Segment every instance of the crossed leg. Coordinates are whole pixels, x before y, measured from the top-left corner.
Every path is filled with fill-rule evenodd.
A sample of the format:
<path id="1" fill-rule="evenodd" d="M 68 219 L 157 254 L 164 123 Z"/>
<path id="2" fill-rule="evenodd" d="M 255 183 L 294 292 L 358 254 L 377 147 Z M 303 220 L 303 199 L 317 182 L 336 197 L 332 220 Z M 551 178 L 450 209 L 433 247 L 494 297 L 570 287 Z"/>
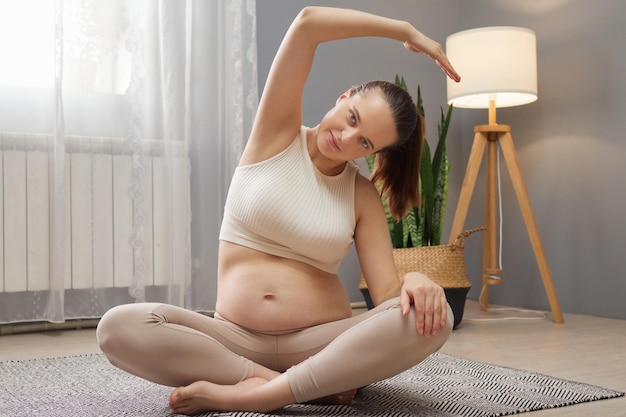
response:
<path id="1" fill-rule="evenodd" d="M 112 363 L 122 369 L 153 382 L 176 387 L 170 397 L 170 404 L 175 412 L 191 414 L 206 410 L 268 411 L 290 404 L 331 396 L 336 400 L 344 394 L 349 400 L 355 389 L 396 374 L 418 363 L 439 348 L 447 338 L 452 328 L 452 314 L 449 310 L 449 323 L 436 337 L 424 338 L 416 334 L 414 313 L 403 318 L 396 298 L 367 312 L 347 319 L 277 335 L 252 332 L 226 321 L 211 318 L 180 308 L 167 305 L 144 303 L 115 307 L 101 319 L 97 334 L 101 348 Z"/>
<path id="2" fill-rule="evenodd" d="M 415 332 L 415 318 L 413 313 L 403 318 L 396 300 L 390 300 L 358 320 L 357 324 L 352 324 L 318 353 L 270 380 L 262 378 L 251 378 L 236 384 L 226 386 L 205 381 L 200 381 L 173 391 L 170 397 L 170 406 L 176 413 L 193 414 L 208 410 L 233 411 L 231 410 L 265 412 L 298 402 L 302 402 L 339 392 L 353 393 L 355 388 L 392 376 L 418 363 L 441 347 L 451 332 L 453 317 L 450 308 L 448 324 L 436 337 L 424 338 Z M 371 346 L 372 342 L 376 342 L 376 347 Z"/>
<path id="3" fill-rule="evenodd" d="M 97 335 L 100 346 L 112 364 L 130 373 L 159 384 L 173 386 L 190 385 L 197 381 L 205 381 L 225 385 L 231 385 L 253 378 L 268 381 L 278 376 L 289 367 L 318 352 L 344 328 L 338 328 L 329 333 L 328 329 L 306 328 L 307 337 L 299 336 L 300 331 L 282 332 L 278 335 L 252 332 L 220 318 L 215 319 L 184 309 L 170 305 L 154 303 L 138 303 L 115 307 L 105 314 L 98 327 Z M 350 403 L 356 392 L 349 392 L 330 396 L 320 400 L 327 403 Z M 280 354 L 276 351 L 280 339 Z"/>

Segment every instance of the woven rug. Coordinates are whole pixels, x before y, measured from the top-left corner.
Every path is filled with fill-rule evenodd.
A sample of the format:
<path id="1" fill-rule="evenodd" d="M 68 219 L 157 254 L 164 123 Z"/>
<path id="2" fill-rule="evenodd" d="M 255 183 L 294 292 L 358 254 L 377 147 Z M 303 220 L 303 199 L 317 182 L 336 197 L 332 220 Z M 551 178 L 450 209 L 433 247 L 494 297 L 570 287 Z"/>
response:
<path id="1" fill-rule="evenodd" d="M 273 416 L 434 416 L 439 417 L 462 416 L 503 416 L 622 396 L 621 392 L 555 378 L 544 375 L 472 361 L 437 353 L 418 366 L 387 380 L 369 386 L 359 391 L 353 404 L 349 406 L 328 406 L 305 404 L 293 405 L 269 414 Z M 114 368 L 101 354 L 59 358 L 4 362 L 0 362 L 0 417 L 36 416 L 40 417 L 141 416 L 164 417 L 173 415 L 166 404 L 171 388 L 153 384 Z M 203 413 L 199 416 L 259 417 L 263 414 L 242 412 L 220 413 Z"/>

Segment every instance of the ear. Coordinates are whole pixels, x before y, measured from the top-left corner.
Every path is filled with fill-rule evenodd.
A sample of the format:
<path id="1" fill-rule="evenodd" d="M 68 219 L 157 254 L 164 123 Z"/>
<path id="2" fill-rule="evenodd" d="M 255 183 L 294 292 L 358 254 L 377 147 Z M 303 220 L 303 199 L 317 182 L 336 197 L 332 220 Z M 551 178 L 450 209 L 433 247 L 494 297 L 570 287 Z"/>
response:
<path id="1" fill-rule="evenodd" d="M 353 89 L 350 89 L 348 90 L 338 97 L 336 104 L 337 104 L 343 100 L 353 95 Z"/>

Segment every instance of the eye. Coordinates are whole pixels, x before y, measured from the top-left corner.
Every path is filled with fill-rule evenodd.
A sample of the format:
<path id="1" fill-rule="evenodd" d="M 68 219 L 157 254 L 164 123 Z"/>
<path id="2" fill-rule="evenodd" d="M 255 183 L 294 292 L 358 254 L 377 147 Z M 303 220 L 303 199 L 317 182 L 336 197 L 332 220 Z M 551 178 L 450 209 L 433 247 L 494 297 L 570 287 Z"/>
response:
<path id="1" fill-rule="evenodd" d="M 365 149 L 369 149 L 370 147 L 369 143 L 366 138 L 362 137 L 361 140 L 361 144 Z"/>
<path id="2" fill-rule="evenodd" d="M 352 125 L 356 124 L 357 120 L 356 116 L 351 110 L 348 115 L 348 118 L 350 122 Z"/>

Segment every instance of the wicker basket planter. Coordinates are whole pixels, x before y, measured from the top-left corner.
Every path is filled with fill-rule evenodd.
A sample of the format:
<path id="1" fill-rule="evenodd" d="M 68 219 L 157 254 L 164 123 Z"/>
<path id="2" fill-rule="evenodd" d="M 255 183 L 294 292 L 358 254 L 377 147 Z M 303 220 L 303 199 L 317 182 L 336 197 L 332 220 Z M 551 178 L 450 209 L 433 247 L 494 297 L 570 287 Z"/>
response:
<path id="1" fill-rule="evenodd" d="M 443 245 L 393 249 L 393 255 L 400 280 L 408 272 L 414 271 L 423 273 L 443 288 L 454 315 L 454 329 L 462 322 L 466 297 L 471 285 L 467 278 L 466 267 L 463 250 L 465 239 L 471 234 L 485 228 L 477 228 L 462 233 L 453 244 Z M 361 276 L 359 288 L 365 299 L 368 308 L 372 308 L 373 304 L 363 276 Z"/>

